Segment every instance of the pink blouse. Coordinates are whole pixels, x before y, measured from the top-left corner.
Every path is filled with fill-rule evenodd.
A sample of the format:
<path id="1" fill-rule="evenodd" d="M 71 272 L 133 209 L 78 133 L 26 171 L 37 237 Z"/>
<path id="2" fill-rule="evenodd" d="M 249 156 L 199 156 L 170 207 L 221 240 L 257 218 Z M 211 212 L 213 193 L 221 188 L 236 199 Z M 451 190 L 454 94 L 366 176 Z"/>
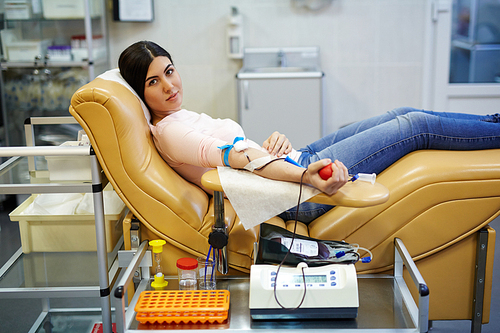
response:
<path id="1" fill-rule="evenodd" d="M 201 184 L 201 176 L 209 170 L 218 166 L 223 166 L 221 151 L 218 147 L 227 144 L 232 144 L 235 137 L 245 137 L 242 127 L 232 119 L 215 119 L 203 113 L 197 113 L 183 109 L 165 117 L 155 125 L 150 125 L 156 147 L 163 158 L 173 169 L 185 179 L 203 188 Z M 268 152 L 255 142 L 246 139 L 249 147 Z M 297 160 L 300 153 L 294 150 L 289 155 L 292 159 Z"/>

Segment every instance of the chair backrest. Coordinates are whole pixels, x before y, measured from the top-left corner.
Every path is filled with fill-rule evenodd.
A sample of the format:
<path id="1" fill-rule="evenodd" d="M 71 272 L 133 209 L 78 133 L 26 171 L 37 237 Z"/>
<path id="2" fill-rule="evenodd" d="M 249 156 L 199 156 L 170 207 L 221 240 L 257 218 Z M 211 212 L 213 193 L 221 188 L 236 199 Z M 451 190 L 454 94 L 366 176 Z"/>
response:
<path id="1" fill-rule="evenodd" d="M 157 151 L 151 136 L 148 122 L 145 117 L 139 99 L 127 87 L 115 81 L 103 79 L 98 77 L 78 90 L 72 97 L 70 111 L 86 132 L 104 172 L 117 193 L 138 219 L 154 232 L 179 247 L 204 252 L 207 238 L 198 232 L 203 226 L 205 216 L 209 208 L 209 199 L 207 194 L 197 186 L 186 181 L 170 168 Z M 192 249 L 199 244 L 199 249 Z"/>

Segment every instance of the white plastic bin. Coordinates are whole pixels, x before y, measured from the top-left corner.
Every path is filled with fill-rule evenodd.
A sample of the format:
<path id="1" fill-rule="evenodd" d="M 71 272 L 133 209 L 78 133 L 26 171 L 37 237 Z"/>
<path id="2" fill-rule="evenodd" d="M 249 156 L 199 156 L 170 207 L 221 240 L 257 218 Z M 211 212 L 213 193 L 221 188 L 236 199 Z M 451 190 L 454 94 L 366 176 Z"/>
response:
<path id="1" fill-rule="evenodd" d="M 20 231 L 22 248 L 24 253 L 37 252 L 81 252 L 96 251 L 96 244 L 95 221 L 93 214 L 53 215 L 34 215 L 22 214 L 33 201 L 37 195 L 32 195 L 27 199 L 13 211 L 9 214 L 11 221 L 18 221 Z M 122 221 L 128 211 L 125 205 L 119 214 L 105 214 L 105 231 L 107 246 L 107 252 L 112 252 L 118 241 L 123 233 Z"/>
<path id="2" fill-rule="evenodd" d="M 52 181 L 92 181 L 90 156 L 46 156 L 47 164 L 48 162 L 49 178 Z M 77 141 L 67 141 L 60 146 L 78 146 L 79 142 Z"/>

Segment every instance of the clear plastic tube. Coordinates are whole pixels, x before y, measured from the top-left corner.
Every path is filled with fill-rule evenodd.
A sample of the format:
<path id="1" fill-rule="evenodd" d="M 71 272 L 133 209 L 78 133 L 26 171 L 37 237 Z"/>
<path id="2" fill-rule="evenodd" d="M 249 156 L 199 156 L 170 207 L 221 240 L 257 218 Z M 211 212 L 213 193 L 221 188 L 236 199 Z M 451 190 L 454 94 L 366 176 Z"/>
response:
<path id="1" fill-rule="evenodd" d="M 155 270 L 155 274 L 159 274 L 158 273 L 162 274 L 161 259 L 161 253 L 154 253 L 154 260 L 156 264 Z"/>
<path id="2" fill-rule="evenodd" d="M 360 173 L 359 173 L 355 176 L 358 176 L 356 180 L 365 181 L 365 182 L 369 182 L 372 184 L 374 184 L 376 180 L 376 174 L 374 173 L 370 174 Z"/>

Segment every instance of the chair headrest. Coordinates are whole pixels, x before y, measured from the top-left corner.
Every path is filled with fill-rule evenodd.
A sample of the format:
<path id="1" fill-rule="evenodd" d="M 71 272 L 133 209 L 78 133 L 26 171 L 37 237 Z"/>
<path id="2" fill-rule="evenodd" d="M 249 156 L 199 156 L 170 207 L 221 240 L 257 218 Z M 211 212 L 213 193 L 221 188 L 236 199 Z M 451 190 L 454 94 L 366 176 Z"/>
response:
<path id="1" fill-rule="evenodd" d="M 121 75 L 119 70 L 120 69 L 116 68 L 107 71 L 97 77 L 98 78 L 111 81 L 114 81 L 121 84 L 131 91 L 137 98 L 139 101 L 141 105 L 143 112 L 148 124 L 152 123 L 151 122 L 151 116 L 149 111 L 145 104 L 135 91 L 125 80 Z"/>

